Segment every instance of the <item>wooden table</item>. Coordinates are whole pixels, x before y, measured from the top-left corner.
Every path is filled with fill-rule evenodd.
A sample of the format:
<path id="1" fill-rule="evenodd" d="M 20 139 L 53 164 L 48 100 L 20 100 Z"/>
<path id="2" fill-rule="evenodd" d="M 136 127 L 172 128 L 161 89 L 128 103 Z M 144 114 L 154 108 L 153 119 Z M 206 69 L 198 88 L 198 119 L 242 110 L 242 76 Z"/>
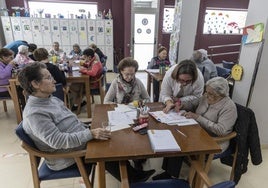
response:
<path id="1" fill-rule="evenodd" d="M 80 74 L 78 71 L 74 71 L 72 74 L 68 74 L 66 75 L 66 79 L 67 83 L 82 83 L 85 85 L 87 104 L 87 112 L 88 118 L 91 118 L 91 106 L 90 87 L 90 83 L 89 76 L 87 75 Z M 9 79 L 11 96 L 12 99 L 14 104 L 14 107 L 17 119 L 17 123 L 20 123 L 22 120 L 22 110 L 19 103 L 18 97 L 17 86 L 19 86 L 20 85 L 18 79 L 14 78 L 15 79 Z"/>
<path id="2" fill-rule="evenodd" d="M 147 91 L 150 96 L 151 96 L 151 84 L 153 80 L 154 79 L 159 82 L 159 91 L 161 91 L 161 84 L 164 77 L 164 74 L 160 74 L 159 72 L 150 72 L 150 70 L 145 70 L 145 71 L 147 74 Z"/>
<path id="3" fill-rule="evenodd" d="M 98 182 L 100 188 L 105 188 L 105 161 L 120 161 L 121 183 L 122 188 L 129 188 L 126 166 L 126 160 L 148 158 L 180 156 L 198 156 L 200 165 L 203 166 L 205 154 L 216 153 L 220 152 L 221 150 L 218 144 L 198 125 L 179 127 L 180 132 L 181 131 L 188 136 L 186 137 L 183 136 L 176 131 L 177 126 L 170 126 L 157 122 L 151 115 L 149 118 L 149 129 L 170 129 L 181 148 L 181 151 L 177 152 L 172 152 L 154 153 L 151 147 L 148 136 L 133 132 L 131 128 L 129 128 L 113 132 L 110 141 L 103 141 L 93 140 L 87 143 L 86 162 L 98 162 L 98 169 L 99 177 Z M 108 120 L 107 111 L 114 109 L 115 105 L 108 104 L 106 105 L 96 105 L 94 111 L 94 115 L 91 126 L 93 128 L 101 127 L 101 122 L 107 120 Z M 150 103 L 149 106 L 152 111 L 160 110 L 164 108 L 161 103 Z"/>

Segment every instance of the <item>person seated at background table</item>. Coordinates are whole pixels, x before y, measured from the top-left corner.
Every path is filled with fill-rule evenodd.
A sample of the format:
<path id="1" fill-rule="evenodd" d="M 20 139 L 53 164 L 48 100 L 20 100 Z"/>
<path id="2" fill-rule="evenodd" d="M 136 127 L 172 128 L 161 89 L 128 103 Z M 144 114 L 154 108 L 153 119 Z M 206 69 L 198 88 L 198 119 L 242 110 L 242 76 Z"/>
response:
<path id="1" fill-rule="evenodd" d="M 39 48 L 35 50 L 33 54 L 35 59 L 40 62 L 45 63 L 48 70 L 53 77 L 57 84 L 58 83 L 62 83 L 63 86 L 66 86 L 66 78 L 64 72 L 60 70 L 57 66 L 49 62 L 49 56 L 48 51 L 44 48 Z"/>
<path id="2" fill-rule="evenodd" d="M 22 45 L 21 45 L 18 48 L 18 53 L 15 58 L 14 60 L 19 67 L 23 67 L 25 65 L 29 63 L 34 62 L 30 57 L 27 56 L 29 55 L 28 46 Z"/>
<path id="3" fill-rule="evenodd" d="M 216 66 L 208 57 L 207 52 L 205 49 L 201 49 L 194 51 L 192 55 L 191 60 L 195 62 L 197 66 L 203 74 L 204 80 L 206 82 L 210 79 L 214 77 L 218 76 Z"/>
<path id="4" fill-rule="evenodd" d="M 96 60 L 96 58 L 94 54 L 95 53 L 93 49 L 88 48 L 83 51 L 83 54 L 81 58 L 80 59 L 85 62 L 83 64 L 80 68 L 80 72 L 83 74 L 86 74 L 90 76 L 90 81 L 94 81 L 99 79 L 101 76 L 103 72 L 103 68 L 101 62 Z M 80 101 L 80 97 L 79 94 L 84 85 L 84 84 L 77 83 L 70 85 L 70 89 L 74 96 L 74 103 L 72 107 L 72 111 L 74 111 L 78 109 L 78 105 Z M 90 85 L 90 89 L 96 89 L 99 87 L 98 82 L 94 82 L 96 83 Z M 84 100 L 81 104 L 81 106 L 87 105 L 86 104 L 86 102 Z"/>
<path id="5" fill-rule="evenodd" d="M 98 55 L 99 59 L 103 65 L 104 66 L 106 65 L 104 64 L 107 59 L 107 56 L 105 55 L 104 54 L 93 42 L 89 47 L 93 49 L 96 54 Z"/>
<path id="6" fill-rule="evenodd" d="M 229 96 L 229 88 L 228 81 L 221 77 L 215 77 L 207 81 L 205 88 L 205 92 L 201 99 L 197 108 L 195 111 L 190 111 L 183 114 L 187 118 L 192 118 L 196 120 L 211 136 L 225 136 L 233 131 L 233 127 L 236 121 L 237 117 L 237 110 L 235 104 Z M 178 177 L 179 175 L 183 160 L 183 157 L 174 157 L 170 158 L 164 158 L 162 168 L 166 171 L 161 174 L 153 177 L 154 180 L 159 179 L 165 179 L 173 177 Z M 229 141 L 226 141 L 219 144 L 221 146 L 222 152 L 226 151 L 229 145 Z"/>
<path id="7" fill-rule="evenodd" d="M 5 48 L 1 48 L 0 51 L 0 85 L 9 85 L 9 79 L 12 78 L 12 70 L 15 66 L 15 61 L 13 61 L 14 56 L 14 52 L 12 50 Z M 10 95 L 7 88 L 5 87 L 0 87 L 0 97 L 10 97 Z"/>
<path id="8" fill-rule="evenodd" d="M 117 76 L 112 82 L 105 96 L 104 101 L 105 104 L 112 103 L 127 104 L 134 101 L 135 100 L 142 100 L 148 102 L 150 101 L 150 98 L 143 84 L 140 79 L 136 78 L 135 75 L 138 69 L 138 62 L 132 58 L 128 57 L 121 60 L 118 65 L 119 74 Z"/>
<path id="9" fill-rule="evenodd" d="M 54 42 L 52 47 L 49 51 L 49 55 L 54 56 L 62 57 L 61 56 L 63 55 L 64 51 L 61 49 L 60 48 L 59 42 Z"/>
<path id="10" fill-rule="evenodd" d="M 160 93 L 160 97 L 159 101 L 164 103 L 166 107 L 162 110 L 167 114 L 171 109 L 175 108 L 176 111 L 179 111 L 180 109 L 187 110 L 193 110 L 197 107 L 199 100 L 203 94 L 204 86 L 204 80 L 201 71 L 197 68 L 195 63 L 190 60 L 184 60 L 177 64 L 172 66 L 166 73 L 163 80 Z"/>
<path id="11" fill-rule="evenodd" d="M 36 60 L 33 55 L 34 50 L 38 49 L 37 48 L 37 45 L 33 43 L 29 43 L 31 44 L 28 44 L 29 50 L 28 48 L 29 54 L 28 56 L 33 60 L 36 61 Z"/>
<path id="12" fill-rule="evenodd" d="M 80 48 L 79 44 L 75 44 L 74 43 L 73 48 L 69 54 L 71 56 L 73 57 L 71 58 L 77 59 L 81 58 L 79 57 L 82 56 L 82 50 Z"/>
<path id="13" fill-rule="evenodd" d="M 152 58 L 147 67 L 147 69 L 158 69 L 161 67 L 159 66 L 169 67 L 171 63 L 169 62 L 167 54 L 168 56 L 167 49 L 163 46 L 161 46 L 158 50 L 158 56 Z M 153 88 L 154 102 L 158 102 L 159 98 L 159 82 L 157 80 L 153 79 Z"/>
<path id="14" fill-rule="evenodd" d="M 23 40 L 18 40 L 11 42 L 5 45 L 4 48 L 6 48 L 12 50 L 14 52 L 14 56 L 16 56 L 18 52 L 18 48 L 21 44 L 22 45 L 28 46 L 28 42 Z"/>
<path id="15" fill-rule="evenodd" d="M 61 100 L 51 94 L 56 91 L 55 81 L 44 63 L 35 62 L 24 67 L 20 72 L 18 76 L 18 80 L 23 88 L 29 96 L 27 103 L 23 112 L 23 128 L 24 130 L 34 142 L 37 147 L 42 151 L 51 152 L 66 152 L 86 149 L 87 142 L 94 139 L 103 140 L 109 140 L 112 133 L 102 128 L 90 129 L 85 127 L 86 125 L 81 122 L 64 104 Z M 56 171 L 67 168 L 75 164 L 74 159 L 58 159 L 46 158 L 45 161 L 48 167 L 52 170 Z M 150 174 L 146 171 L 137 171 L 129 165 L 127 166 L 130 182 L 144 181 L 148 179 Z M 113 169 L 108 169 L 112 172 L 114 172 L 113 176 L 117 178 L 120 173 L 116 168 L 120 164 L 117 162 L 108 162 L 106 163 L 116 167 Z"/>

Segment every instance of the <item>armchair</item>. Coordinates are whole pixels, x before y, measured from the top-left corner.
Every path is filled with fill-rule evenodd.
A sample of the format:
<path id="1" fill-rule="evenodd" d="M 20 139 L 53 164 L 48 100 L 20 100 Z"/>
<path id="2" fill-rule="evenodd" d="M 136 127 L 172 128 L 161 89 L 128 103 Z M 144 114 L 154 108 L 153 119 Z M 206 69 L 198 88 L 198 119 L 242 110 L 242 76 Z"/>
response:
<path id="1" fill-rule="evenodd" d="M 40 188 L 41 181 L 68 178 L 78 177 L 82 176 L 84 183 L 86 188 L 91 188 L 93 187 L 95 171 L 95 164 L 84 164 L 83 160 L 85 155 L 85 150 L 71 152 L 65 153 L 50 153 L 41 151 L 37 148 L 32 140 L 24 131 L 22 125 L 22 121 L 18 126 L 15 131 L 16 135 L 21 139 L 21 146 L 28 152 L 30 160 L 34 188 Z M 57 171 L 54 171 L 48 168 L 44 161 L 40 166 L 41 158 L 74 158 L 76 165 L 74 165 L 65 169 Z M 90 173 L 92 173 L 90 182 L 89 178 Z"/>

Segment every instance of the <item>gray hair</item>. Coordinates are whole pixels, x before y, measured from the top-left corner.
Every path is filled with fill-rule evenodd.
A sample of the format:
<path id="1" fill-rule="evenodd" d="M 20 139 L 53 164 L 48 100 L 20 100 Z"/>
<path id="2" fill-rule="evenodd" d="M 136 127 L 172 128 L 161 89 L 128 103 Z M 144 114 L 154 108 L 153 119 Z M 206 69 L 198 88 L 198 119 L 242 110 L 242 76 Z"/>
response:
<path id="1" fill-rule="evenodd" d="M 229 96 L 229 87 L 228 82 L 225 78 L 221 77 L 215 77 L 211 79 L 206 82 L 206 86 L 210 86 L 216 93 L 222 96 Z"/>
<path id="2" fill-rule="evenodd" d="M 24 54 L 28 53 L 28 46 L 24 45 L 20 45 L 18 48 L 18 52 L 22 54 Z"/>

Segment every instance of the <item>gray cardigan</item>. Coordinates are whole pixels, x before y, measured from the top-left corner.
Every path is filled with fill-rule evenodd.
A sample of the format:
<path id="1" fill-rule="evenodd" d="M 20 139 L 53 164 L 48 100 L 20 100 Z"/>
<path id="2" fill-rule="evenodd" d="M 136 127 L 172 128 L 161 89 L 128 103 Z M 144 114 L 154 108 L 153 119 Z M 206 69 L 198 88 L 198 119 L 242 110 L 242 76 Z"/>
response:
<path id="1" fill-rule="evenodd" d="M 23 128 L 27 134 L 31 137 L 38 148 L 43 151 L 52 152 L 66 152 L 76 150 L 85 149 L 87 142 L 93 138 L 91 133 L 89 129 L 85 128 L 83 123 L 78 120 L 76 115 L 71 112 L 64 104 L 61 100 L 51 95 L 49 98 L 41 98 L 30 96 L 23 112 Z M 54 170 L 60 170 L 70 166 L 75 163 L 73 159 L 44 159 L 50 169 Z"/>
<path id="2" fill-rule="evenodd" d="M 236 107 L 234 103 L 229 97 L 225 97 L 221 100 L 215 104 L 211 105 L 208 105 L 207 100 L 205 96 L 203 96 L 200 101 L 198 108 L 196 109 L 196 113 L 200 115 L 196 120 L 210 135 L 215 136 L 223 136 L 228 134 L 232 132 L 233 131 L 233 127 L 237 118 L 237 111 Z M 229 141 L 225 141 L 227 142 L 220 143 L 223 152 L 227 149 L 229 145 Z"/>

